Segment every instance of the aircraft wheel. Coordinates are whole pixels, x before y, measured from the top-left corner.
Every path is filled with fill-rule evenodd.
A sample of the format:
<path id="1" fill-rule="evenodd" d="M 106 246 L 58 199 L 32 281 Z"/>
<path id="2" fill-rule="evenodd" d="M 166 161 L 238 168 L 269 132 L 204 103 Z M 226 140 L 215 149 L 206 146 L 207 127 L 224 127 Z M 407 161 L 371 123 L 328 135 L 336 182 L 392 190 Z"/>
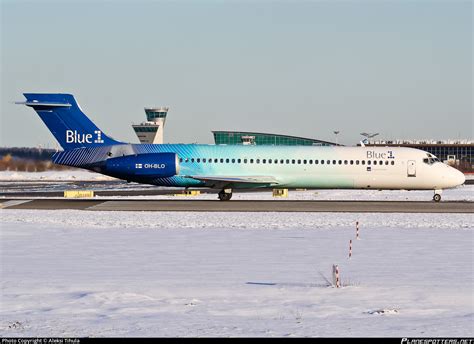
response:
<path id="1" fill-rule="evenodd" d="M 440 202 L 441 200 L 441 196 L 440 194 L 436 194 L 433 196 L 433 200 L 436 202 Z"/>
<path id="2" fill-rule="evenodd" d="M 219 200 L 223 201 L 227 201 L 231 199 L 232 197 L 232 193 L 229 193 L 222 191 L 220 192 L 219 192 L 218 196 Z"/>

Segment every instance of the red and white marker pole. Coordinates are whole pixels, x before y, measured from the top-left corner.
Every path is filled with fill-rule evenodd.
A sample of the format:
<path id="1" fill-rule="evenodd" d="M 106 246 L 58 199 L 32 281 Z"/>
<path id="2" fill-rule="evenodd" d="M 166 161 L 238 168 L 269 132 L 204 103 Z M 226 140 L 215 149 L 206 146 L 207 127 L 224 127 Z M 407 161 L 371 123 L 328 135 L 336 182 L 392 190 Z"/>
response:
<path id="1" fill-rule="evenodd" d="M 340 288 L 340 283 L 339 272 L 338 265 L 333 265 L 333 282 L 336 288 Z"/>
<path id="2" fill-rule="evenodd" d="M 349 260 L 351 258 L 352 254 L 352 240 L 350 240 L 349 247 Z"/>
<path id="3" fill-rule="evenodd" d="M 359 240 L 360 240 L 359 231 L 359 223 L 357 220 L 356 225 L 356 239 Z"/>

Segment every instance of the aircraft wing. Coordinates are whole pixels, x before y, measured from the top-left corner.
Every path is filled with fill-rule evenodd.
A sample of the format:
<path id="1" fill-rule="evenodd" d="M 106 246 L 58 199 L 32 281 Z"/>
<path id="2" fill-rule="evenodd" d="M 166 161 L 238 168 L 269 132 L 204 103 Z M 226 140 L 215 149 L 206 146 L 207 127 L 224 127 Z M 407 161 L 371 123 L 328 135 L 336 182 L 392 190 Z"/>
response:
<path id="1" fill-rule="evenodd" d="M 206 186 L 214 188 L 224 188 L 228 187 L 230 188 L 236 185 L 243 187 L 246 185 L 250 186 L 267 186 L 274 185 L 278 184 L 277 180 L 271 176 L 198 176 L 186 176 L 186 177 L 202 181 L 206 183 Z"/>

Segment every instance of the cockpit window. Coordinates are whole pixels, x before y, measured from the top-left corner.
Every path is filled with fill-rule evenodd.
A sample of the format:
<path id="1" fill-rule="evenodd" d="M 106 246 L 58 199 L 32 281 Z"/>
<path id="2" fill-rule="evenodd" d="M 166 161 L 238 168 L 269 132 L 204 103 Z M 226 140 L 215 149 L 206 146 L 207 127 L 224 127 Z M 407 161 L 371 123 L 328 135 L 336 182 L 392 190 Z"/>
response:
<path id="1" fill-rule="evenodd" d="M 424 157 L 423 162 L 429 165 L 431 165 L 436 162 L 440 162 L 438 158 L 434 157 L 429 157 L 431 158 L 425 158 Z"/>

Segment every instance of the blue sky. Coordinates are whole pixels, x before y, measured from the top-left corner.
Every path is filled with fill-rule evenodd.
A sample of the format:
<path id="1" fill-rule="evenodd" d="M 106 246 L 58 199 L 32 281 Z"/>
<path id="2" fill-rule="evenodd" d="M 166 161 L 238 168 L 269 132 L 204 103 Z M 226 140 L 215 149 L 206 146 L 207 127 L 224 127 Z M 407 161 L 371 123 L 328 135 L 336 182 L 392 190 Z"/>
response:
<path id="1" fill-rule="evenodd" d="M 65 92 L 74 94 L 84 110 L 103 131 L 119 139 L 138 142 L 129 124 L 145 120 L 143 106 L 164 105 L 171 107 L 165 131 L 165 142 L 212 142 L 211 130 L 227 129 L 272 132 L 334 140 L 333 130 L 340 130 L 339 141 L 348 144 L 358 143 L 362 131 L 379 132 L 383 138 L 473 138 L 472 91 L 472 2 L 403 1 L 291 2 L 252 1 L 236 2 L 214 1 L 177 2 L 140 1 L 126 2 L 85 1 L 47 2 L 1 1 L 1 146 L 53 145 L 54 140 L 33 110 L 8 103 L 22 98 L 22 92 Z"/>

